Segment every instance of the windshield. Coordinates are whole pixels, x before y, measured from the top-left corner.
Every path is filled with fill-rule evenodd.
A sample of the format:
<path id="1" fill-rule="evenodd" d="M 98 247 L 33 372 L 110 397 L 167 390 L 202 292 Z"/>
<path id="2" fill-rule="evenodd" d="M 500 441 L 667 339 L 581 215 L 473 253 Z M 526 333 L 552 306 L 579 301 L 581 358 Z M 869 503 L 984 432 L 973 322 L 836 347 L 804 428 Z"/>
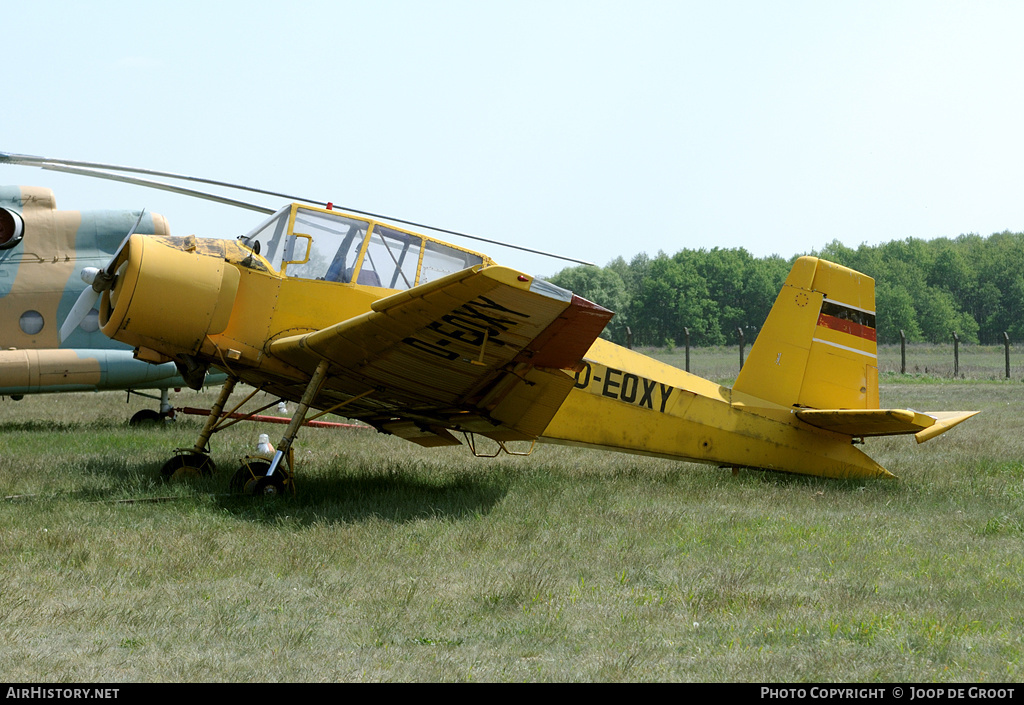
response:
<path id="1" fill-rule="evenodd" d="M 423 236 L 335 212 L 293 205 L 278 212 L 246 236 L 247 242 L 262 241 L 266 259 L 289 277 L 358 284 L 402 290 L 428 282 L 483 262 L 484 258 L 480 255 L 429 239 Z M 294 220 L 289 231 L 289 220 L 294 211 Z"/>

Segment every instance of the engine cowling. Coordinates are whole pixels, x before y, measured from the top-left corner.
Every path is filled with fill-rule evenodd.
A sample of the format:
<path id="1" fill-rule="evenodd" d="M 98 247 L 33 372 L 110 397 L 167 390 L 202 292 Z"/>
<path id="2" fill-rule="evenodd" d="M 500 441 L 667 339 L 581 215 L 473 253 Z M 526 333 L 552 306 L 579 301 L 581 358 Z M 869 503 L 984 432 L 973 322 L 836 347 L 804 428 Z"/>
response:
<path id="1" fill-rule="evenodd" d="M 105 335 L 133 346 L 156 350 L 171 358 L 198 353 L 207 336 L 223 332 L 230 318 L 239 282 L 239 271 L 222 258 L 174 247 L 155 237 L 136 234 L 132 236 L 115 263 L 115 281 L 100 301 L 100 326 Z"/>

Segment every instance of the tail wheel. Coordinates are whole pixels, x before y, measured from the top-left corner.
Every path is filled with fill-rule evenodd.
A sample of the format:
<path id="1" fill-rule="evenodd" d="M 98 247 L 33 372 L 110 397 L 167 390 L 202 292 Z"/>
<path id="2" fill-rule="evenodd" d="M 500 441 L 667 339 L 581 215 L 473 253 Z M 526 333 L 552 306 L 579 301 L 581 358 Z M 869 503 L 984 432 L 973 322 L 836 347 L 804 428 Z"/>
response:
<path id="1" fill-rule="evenodd" d="M 215 463 L 209 456 L 196 453 L 183 453 L 172 458 L 163 465 L 160 471 L 162 477 L 166 480 L 185 480 L 211 476 L 215 470 Z"/>

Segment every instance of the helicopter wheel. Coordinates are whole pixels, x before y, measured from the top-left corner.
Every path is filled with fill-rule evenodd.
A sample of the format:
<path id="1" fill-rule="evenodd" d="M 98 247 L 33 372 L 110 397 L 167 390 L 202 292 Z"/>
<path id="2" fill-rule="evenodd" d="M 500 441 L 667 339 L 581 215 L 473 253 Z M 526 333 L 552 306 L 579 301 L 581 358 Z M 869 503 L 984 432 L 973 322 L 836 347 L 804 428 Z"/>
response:
<path id="1" fill-rule="evenodd" d="M 133 427 L 148 426 L 155 425 L 164 419 L 164 415 L 156 411 L 149 409 L 143 409 L 134 414 L 129 421 L 129 426 Z"/>
<path id="2" fill-rule="evenodd" d="M 215 470 L 215 463 L 209 456 L 195 453 L 186 453 L 174 456 L 163 465 L 160 471 L 162 477 L 166 480 L 184 480 L 211 476 Z"/>
<path id="3" fill-rule="evenodd" d="M 260 496 L 274 496 L 284 494 L 286 486 L 289 481 L 283 469 L 279 467 L 273 476 L 267 477 L 266 474 L 270 467 L 270 463 L 262 460 L 249 460 L 245 459 L 232 478 L 230 484 L 231 490 L 236 493 Z"/>

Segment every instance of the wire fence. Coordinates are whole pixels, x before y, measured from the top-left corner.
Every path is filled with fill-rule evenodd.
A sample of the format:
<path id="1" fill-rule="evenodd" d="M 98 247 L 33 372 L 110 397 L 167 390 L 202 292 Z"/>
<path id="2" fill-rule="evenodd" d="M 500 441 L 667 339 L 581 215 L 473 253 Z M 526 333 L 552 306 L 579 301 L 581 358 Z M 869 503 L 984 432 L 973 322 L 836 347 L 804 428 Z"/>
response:
<path id="1" fill-rule="evenodd" d="M 974 345 L 952 340 L 947 344 L 909 343 L 905 345 L 879 345 L 877 365 L 880 375 L 889 377 L 902 375 L 945 379 L 980 380 L 1003 380 L 1024 381 L 1024 345 Z M 679 368 L 721 383 L 731 383 L 738 373 L 743 359 L 749 351 L 749 344 L 742 349 L 738 345 L 687 349 L 683 346 L 668 348 L 637 348 L 638 351 Z"/>

